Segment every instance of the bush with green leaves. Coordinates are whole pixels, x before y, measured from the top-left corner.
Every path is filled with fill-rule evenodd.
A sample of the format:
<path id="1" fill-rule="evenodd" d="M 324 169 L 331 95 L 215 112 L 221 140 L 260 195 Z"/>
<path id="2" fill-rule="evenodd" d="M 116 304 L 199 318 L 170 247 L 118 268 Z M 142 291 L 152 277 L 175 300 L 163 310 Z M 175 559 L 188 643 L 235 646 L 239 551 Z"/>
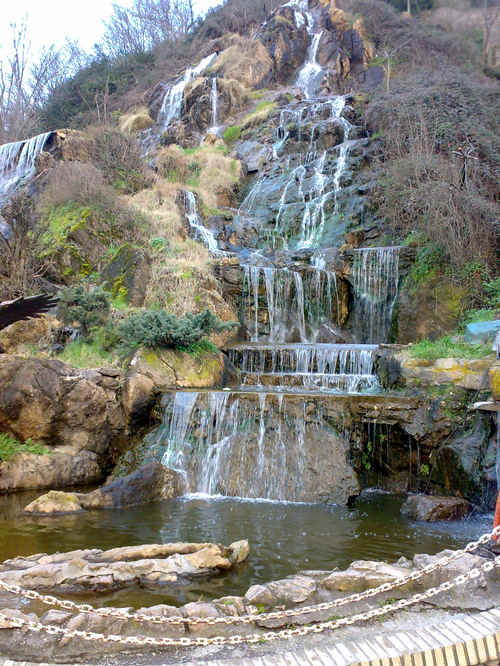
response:
<path id="1" fill-rule="evenodd" d="M 52 453 L 49 449 L 31 439 L 26 440 L 23 444 L 16 439 L 5 433 L 0 433 L 0 462 L 10 460 L 17 454 L 21 453 L 37 455 L 46 455 Z"/>
<path id="2" fill-rule="evenodd" d="M 122 351 L 131 352 L 142 346 L 150 348 L 173 348 L 189 351 L 197 346 L 207 336 L 214 332 L 219 332 L 230 329 L 238 324 L 231 322 L 223 322 L 215 315 L 208 310 L 198 314 L 187 314 L 179 318 L 163 310 L 146 311 L 131 315 L 119 325 L 119 332 Z"/>
<path id="3" fill-rule="evenodd" d="M 110 307 L 109 295 L 100 287 L 91 288 L 81 285 L 75 285 L 61 290 L 57 314 L 58 318 L 67 326 L 72 326 L 77 322 L 83 336 L 88 336 L 92 328 L 104 326 L 109 317 Z"/>

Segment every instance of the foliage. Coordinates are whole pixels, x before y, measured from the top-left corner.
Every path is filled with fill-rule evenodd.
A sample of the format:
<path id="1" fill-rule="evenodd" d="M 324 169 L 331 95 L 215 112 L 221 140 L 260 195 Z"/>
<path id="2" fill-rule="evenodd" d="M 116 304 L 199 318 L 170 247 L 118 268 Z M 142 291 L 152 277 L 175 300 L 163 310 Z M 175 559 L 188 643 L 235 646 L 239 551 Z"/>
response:
<path id="1" fill-rule="evenodd" d="M 253 29 L 257 29 L 266 19 L 271 11 L 282 4 L 282 0 L 253 0 L 249 2 L 245 0 L 226 0 L 223 4 L 208 11 L 205 19 L 200 19 L 194 31 L 194 35 L 199 39 L 215 39 L 227 33 L 237 33 L 245 35 L 251 33 Z"/>
<path id="2" fill-rule="evenodd" d="M 208 310 L 200 314 L 187 314 L 179 318 L 163 310 L 145 311 L 132 315 L 120 324 L 118 329 L 122 342 L 122 351 L 129 352 L 141 346 L 152 348 L 162 347 L 189 350 L 200 343 L 204 337 L 213 333 L 231 329 L 237 324 L 222 322 Z"/>
<path id="3" fill-rule="evenodd" d="M 59 300 L 57 315 L 60 320 L 67 326 L 72 326 L 77 322 L 83 335 L 87 336 L 92 328 L 104 325 L 109 315 L 110 308 L 109 297 L 101 287 L 87 288 L 81 284 L 61 289 Z"/>
<path id="4" fill-rule="evenodd" d="M 90 128 L 89 132 L 92 140 L 90 148 L 92 161 L 102 172 L 108 183 L 123 193 L 132 194 L 146 187 L 149 181 L 146 175 L 139 145 L 134 138 L 113 127 L 104 125 L 98 127 Z"/>
<path id="5" fill-rule="evenodd" d="M 223 138 L 226 143 L 232 143 L 240 139 L 242 129 L 241 126 L 236 125 L 234 126 L 229 126 L 223 134 Z"/>
<path id="6" fill-rule="evenodd" d="M 107 352 L 99 345 L 93 341 L 75 340 L 67 345 L 57 358 L 73 367 L 82 368 L 96 368 L 109 365 L 112 360 L 111 354 Z"/>
<path id="7" fill-rule="evenodd" d="M 475 359 L 482 358 L 491 354 L 491 350 L 490 345 L 482 344 L 471 344 L 464 342 L 454 342 L 450 336 L 445 336 L 437 341 L 423 340 L 410 346 L 410 354 L 415 358 L 430 360 L 435 360 L 443 358 L 456 358 Z"/>
<path id="8" fill-rule="evenodd" d="M 48 455 L 52 452 L 46 447 L 32 440 L 31 438 L 22 443 L 16 439 L 4 433 L 0 433 L 0 461 L 8 461 L 18 454 Z"/>

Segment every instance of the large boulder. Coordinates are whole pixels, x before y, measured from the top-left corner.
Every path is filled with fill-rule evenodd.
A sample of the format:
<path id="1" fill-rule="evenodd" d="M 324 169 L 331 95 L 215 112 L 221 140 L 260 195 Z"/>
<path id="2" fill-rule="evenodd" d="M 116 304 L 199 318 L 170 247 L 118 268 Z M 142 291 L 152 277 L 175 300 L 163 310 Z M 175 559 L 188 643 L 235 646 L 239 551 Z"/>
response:
<path id="1" fill-rule="evenodd" d="M 0 492 L 29 489 L 58 488 L 99 481 L 108 473 L 127 440 L 127 430 L 120 395 L 120 381 L 107 370 L 78 370 L 56 360 L 28 359 L 0 354 L 0 432 L 7 433 L 21 442 L 31 439 L 44 445 L 51 452 L 47 455 L 19 454 L 8 460 L 0 463 Z"/>
<path id="2" fill-rule="evenodd" d="M 468 516 L 472 509 L 472 505 L 462 498 L 446 497 L 438 497 L 422 495 L 412 495 L 406 501 L 401 510 L 401 514 L 413 520 L 430 522 L 441 521 L 449 521 L 460 520 Z"/>
<path id="3" fill-rule="evenodd" d="M 493 397 L 494 401 L 500 401 L 500 361 L 498 361 L 489 369 L 489 382 Z"/>
<path id="4" fill-rule="evenodd" d="M 237 372 L 224 354 L 212 352 L 203 352 L 196 356 L 182 351 L 171 349 L 140 349 L 130 363 L 127 373 L 123 399 L 124 408 L 128 419 L 133 422 L 139 422 L 148 418 L 151 408 L 161 394 L 169 390 L 182 389 L 222 388 L 229 383 L 237 383 Z"/>
<path id="5" fill-rule="evenodd" d="M 93 509 L 113 509 L 139 505 L 169 499 L 181 495 L 184 489 L 184 482 L 181 475 L 165 467 L 158 462 L 154 462 L 142 467 L 128 476 L 115 480 L 101 488 L 89 493 L 68 493 L 52 491 L 32 502 L 25 509 L 25 513 L 52 515 L 77 512 Z"/>
<path id="6" fill-rule="evenodd" d="M 46 344 L 49 345 L 62 325 L 57 319 L 50 315 L 45 315 L 39 318 L 16 322 L 0 331 L 0 354 L 19 354 L 29 349 L 28 345 Z"/>

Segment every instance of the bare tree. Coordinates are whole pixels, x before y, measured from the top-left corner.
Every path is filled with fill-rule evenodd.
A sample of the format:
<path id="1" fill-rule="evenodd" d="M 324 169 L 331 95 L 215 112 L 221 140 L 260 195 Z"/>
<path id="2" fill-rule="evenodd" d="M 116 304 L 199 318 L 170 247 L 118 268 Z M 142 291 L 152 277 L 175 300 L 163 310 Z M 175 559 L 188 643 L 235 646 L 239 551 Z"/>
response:
<path id="1" fill-rule="evenodd" d="M 111 56 L 122 56 L 130 53 L 135 54 L 145 53 L 161 43 L 174 40 L 186 34 L 193 24 L 194 20 L 193 0 L 135 0 L 130 8 L 125 8 L 117 4 L 113 4 L 113 13 L 110 20 L 106 24 L 106 31 L 104 41 L 107 50 Z"/>
<path id="2" fill-rule="evenodd" d="M 6 55 L 0 62 L 0 143 L 26 138 L 36 131 L 39 118 L 39 112 L 48 98 L 61 83 L 76 72 L 84 63 L 87 57 L 75 42 L 68 41 L 63 48 L 58 49 L 53 45 L 43 48 L 36 59 L 31 47 L 27 23 L 11 24 L 11 38 Z"/>
<path id="3" fill-rule="evenodd" d="M 500 20 L 500 4 L 490 4 L 489 0 L 484 0 L 482 11 L 483 19 L 483 32 L 482 55 L 482 63 L 485 68 L 488 64 L 488 56 L 489 58 L 491 40 L 496 23 Z M 496 61 L 491 64 L 495 65 Z"/>

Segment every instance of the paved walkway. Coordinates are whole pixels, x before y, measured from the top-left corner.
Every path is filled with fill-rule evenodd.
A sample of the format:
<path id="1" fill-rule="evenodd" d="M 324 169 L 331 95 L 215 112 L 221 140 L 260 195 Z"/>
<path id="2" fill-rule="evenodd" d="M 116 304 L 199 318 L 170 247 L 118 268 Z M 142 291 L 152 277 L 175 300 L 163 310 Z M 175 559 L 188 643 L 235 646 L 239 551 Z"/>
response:
<path id="1" fill-rule="evenodd" d="M 292 652 L 274 653 L 269 656 L 189 662 L 183 662 L 182 666 L 261 666 L 475 666 L 500 664 L 500 607 L 493 610 L 427 627 L 375 637 L 364 641 L 351 641 L 339 642 L 327 647 L 297 649 Z M 4 659 L 0 658 L 0 666 L 57 666 L 50 664 L 35 664 Z M 161 660 L 154 663 L 161 664 Z"/>

